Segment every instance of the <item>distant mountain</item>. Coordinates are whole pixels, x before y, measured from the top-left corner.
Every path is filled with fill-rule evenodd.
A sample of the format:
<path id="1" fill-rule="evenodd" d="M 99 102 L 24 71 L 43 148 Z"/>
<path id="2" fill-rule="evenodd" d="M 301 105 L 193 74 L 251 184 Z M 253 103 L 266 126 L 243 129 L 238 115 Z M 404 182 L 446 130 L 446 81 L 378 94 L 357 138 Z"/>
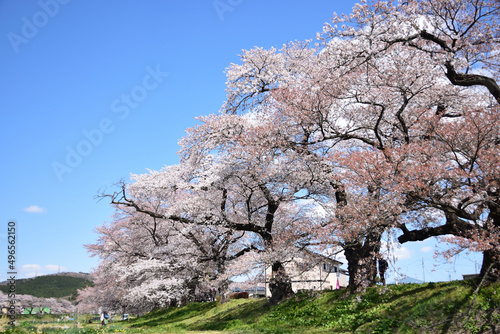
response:
<path id="1" fill-rule="evenodd" d="M 51 275 L 39 276 L 34 278 L 22 279 L 16 280 L 16 294 L 32 295 L 33 296 L 47 298 L 66 298 L 72 300 L 76 298 L 78 289 L 82 289 L 88 286 L 94 285 L 89 274 L 81 273 L 60 273 Z M 2 282 L 0 285 L 0 291 L 7 293 L 9 289 L 8 282 Z"/>
<path id="2" fill-rule="evenodd" d="M 410 284 L 414 283 L 419 284 L 424 283 L 424 281 L 411 277 L 407 276 L 403 278 L 400 278 L 398 281 L 399 284 Z M 394 279 L 388 281 L 388 284 L 395 284 L 395 283 Z"/>

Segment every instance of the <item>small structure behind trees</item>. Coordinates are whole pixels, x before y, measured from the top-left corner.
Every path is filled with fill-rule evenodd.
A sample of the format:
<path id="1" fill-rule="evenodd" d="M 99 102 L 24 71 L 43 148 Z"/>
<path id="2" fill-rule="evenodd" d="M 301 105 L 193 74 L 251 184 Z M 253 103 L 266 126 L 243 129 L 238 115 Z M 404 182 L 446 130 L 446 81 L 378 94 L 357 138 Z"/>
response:
<path id="1" fill-rule="evenodd" d="M 348 272 L 340 267 L 343 263 L 330 258 L 310 251 L 303 250 L 292 259 L 284 262 L 284 267 L 290 279 L 291 286 L 294 293 L 304 290 L 315 291 L 340 289 L 348 287 Z M 267 266 L 266 271 L 266 297 L 271 298 L 270 284 L 272 284 L 273 274 L 271 268 Z"/>

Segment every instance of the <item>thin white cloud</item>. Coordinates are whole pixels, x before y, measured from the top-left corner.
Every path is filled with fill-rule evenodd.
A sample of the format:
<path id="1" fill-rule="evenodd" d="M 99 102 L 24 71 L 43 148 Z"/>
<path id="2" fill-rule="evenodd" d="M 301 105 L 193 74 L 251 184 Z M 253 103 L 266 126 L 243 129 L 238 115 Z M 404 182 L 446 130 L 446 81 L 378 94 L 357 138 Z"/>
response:
<path id="1" fill-rule="evenodd" d="M 25 212 L 34 213 L 45 213 L 46 211 L 46 209 L 38 206 L 37 205 L 33 205 L 23 209 Z"/>
<path id="2" fill-rule="evenodd" d="M 68 270 L 67 268 L 62 266 L 49 264 L 50 265 L 44 265 L 44 266 L 37 264 L 28 264 L 21 266 L 20 270 L 22 277 L 27 278 L 29 278 L 43 275 L 52 274 L 60 272 L 67 272 Z"/>
<path id="3" fill-rule="evenodd" d="M 424 253 L 429 253 L 433 251 L 433 248 L 428 246 L 424 247 L 423 247 L 419 250 Z"/>
<path id="4" fill-rule="evenodd" d="M 383 240 L 382 239 L 381 246 L 381 253 L 386 257 L 390 258 L 394 258 L 397 260 L 406 260 L 411 258 L 411 251 L 407 248 L 398 243 L 390 242 L 389 243 Z"/>
<path id="5" fill-rule="evenodd" d="M 29 273 L 24 273 L 23 276 L 23 278 L 34 278 L 39 276 L 41 275 L 37 272 L 27 272 Z"/>
<path id="6" fill-rule="evenodd" d="M 394 250 L 394 255 L 397 259 L 398 260 L 406 260 L 411 258 L 411 253 L 409 249 L 403 246 L 399 247 Z"/>
<path id="7" fill-rule="evenodd" d="M 40 271 L 42 270 L 42 266 L 35 264 L 28 264 L 21 266 L 20 270 L 23 271 Z"/>

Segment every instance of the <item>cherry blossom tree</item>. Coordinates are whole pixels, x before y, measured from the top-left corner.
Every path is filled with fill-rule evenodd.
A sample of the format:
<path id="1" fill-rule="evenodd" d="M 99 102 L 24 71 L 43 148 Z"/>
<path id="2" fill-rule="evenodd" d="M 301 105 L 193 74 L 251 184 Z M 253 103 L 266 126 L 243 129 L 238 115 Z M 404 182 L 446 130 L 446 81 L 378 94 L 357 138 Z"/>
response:
<path id="1" fill-rule="evenodd" d="M 406 128 L 402 117 L 397 118 L 394 114 L 405 110 L 411 99 L 418 105 L 420 96 L 434 85 L 426 83 L 432 74 L 424 78 L 407 75 L 412 81 L 402 78 L 394 84 L 393 79 L 405 70 L 399 68 L 407 66 L 406 61 L 417 63 L 410 54 L 395 52 L 370 64 L 352 66 L 351 71 L 346 71 L 346 64 L 336 55 L 347 49 L 351 43 L 339 42 L 321 51 L 304 50 L 305 44 L 286 44 L 277 57 L 259 49 L 244 53 L 241 65 L 232 65 L 228 74 L 231 79 L 228 93 L 227 112 L 252 113 L 254 108 L 262 109 L 261 116 L 271 126 L 264 130 L 268 139 L 263 140 L 264 136 L 253 136 L 245 139 L 245 145 L 260 146 L 262 150 L 272 147 L 279 147 L 282 157 L 295 154 L 300 156 L 303 164 L 308 166 L 309 178 L 315 180 L 307 186 L 309 191 L 323 201 L 337 201 L 338 210 L 330 210 L 332 222 L 326 228 L 334 238 L 327 238 L 329 244 L 332 240 L 345 246 L 350 272 L 350 286 L 353 292 L 365 282 L 375 282 L 377 256 L 383 231 L 394 219 L 379 218 L 368 225 L 364 224 L 367 220 L 359 217 L 360 197 L 364 190 L 347 189 L 341 167 L 332 158 L 332 151 L 345 153 L 350 150 L 375 147 L 383 150 L 387 145 L 392 146 L 395 141 L 405 142 L 405 134 L 397 127 Z M 267 71 L 273 72 L 281 66 L 282 76 L 267 76 Z M 287 74 L 286 64 L 293 63 L 293 75 Z M 365 184 L 365 191 L 376 193 L 372 185 Z M 283 81 L 266 83 L 266 80 L 283 80 Z M 289 178 L 288 183 L 293 184 L 296 180 Z M 251 85 L 260 85 L 253 90 Z M 344 218 L 339 217 L 342 210 Z"/>
<path id="2" fill-rule="evenodd" d="M 342 239 L 353 251 L 346 249 L 346 255 L 356 254 L 349 262 L 351 270 L 351 288 L 356 288 L 355 279 L 358 283 L 372 280 L 381 233 L 391 226 L 398 226 L 404 234 L 400 241 L 420 240 L 427 237 L 441 235 L 467 223 L 471 215 L 460 214 L 450 228 L 429 230 L 429 224 L 422 229 L 421 221 L 410 219 L 412 193 L 396 193 L 381 186 L 382 182 L 395 178 L 401 171 L 394 167 L 386 170 L 393 171 L 396 175 L 380 173 L 376 177 L 362 173 L 354 166 L 356 159 L 365 161 L 364 167 L 377 164 L 379 159 L 386 159 L 389 164 L 401 162 L 392 156 L 396 151 L 436 144 L 431 139 L 433 135 L 420 127 L 420 119 L 435 113 L 442 122 L 462 122 L 466 113 L 464 106 L 470 110 L 488 110 L 495 107 L 498 96 L 498 88 L 495 81 L 498 76 L 498 3 L 491 1 L 408 1 L 398 4 L 382 2 L 364 3 L 356 6 L 351 15 L 335 16 L 319 37 L 322 43 L 311 48 L 308 43 L 291 43 L 278 50 L 265 50 L 258 48 L 243 52 L 240 65 L 232 64 L 228 70 L 228 100 L 221 111 L 228 113 L 252 113 L 255 109 L 262 110 L 266 117 L 273 117 L 277 128 L 268 135 L 283 139 L 273 141 L 283 149 L 307 151 L 308 155 L 329 161 L 331 167 L 338 175 L 330 180 L 338 204 L 331 219 L 340 223 L 330 225 L 335 236 L 343 235 Z M 482 214 L 491 216 L 498 200 L 491 197 L 489 208 Z M 419 228 L 411 232 L 402 221 Z M 349 242 L 342 230 L 352 232 Z M 493 176 L 490 180 L 492 189 L 498 181 Z M 436 205 L 428 203 L 427 209 L 436 211 Z M 391 203 L 381 213 L 381 203 Z M 485 258 L 482 274 L 490 261 Z M 362 276 L 355 268 L 366 268 Z M 361 225 L 356 228 L 344 228 L 350 224 Z M 444 222 L 435 216 L 434 224 Z M 450 152 L 442 151 L 443 157 L 449 157 Z M 367 205 L 366 209 L 360 210 L 359 205 Z M 441 205 L 438 210 L 447 211 Z M 377 159 L 369 163 L 368 158 Z"/>
<path id="3" fill-rule="evenodd" d="M 112 222 L 96 229 L 100 235 L 97 243 L 86 246 L 91 255 L 101 257 L 102 263 L 94 273 L 96 285 L 81 292 L 81 299 L 111 310 L 143 312 L 177 303 L 183 303 L 194 299 L 205 290 L 217 289 L 224 270 L 225 257 L 232 244 L 239 240 L 231 230 L 205 225 L 187 226 L 188 218 L 173 217 L 169 218 L 164 215 L 166 207 L 174 203 L 166 201 L 166 196 L 158 197 L 154 194 L 147 194 L 136 189 L 138 195 L 133 200 L 129 197 L 117 199 L 120 193 L 113 195 L 113 201 L 123 201 L 130 205 L 135 204 L 142 212 L 137 211 L 134 207 L 123 205 L 117 212 Z M 179 200 L 179 206 L 183 203 L 181 195 L 171 200 Z M 142 178 L 143 186 L 152 180 Z"/>
<path id="4" fill-rule="evenodd" d="M 499 156 L 500 150 L 499 145 L 500 132 L 498 108 L 483 110 L 465 110 L 459 119 L 447 122 L 435 116 L 422 120 L 423 127 L 433 134 L 432 139 L 428 139 L 412 150 L 409 160 L 400 165 L 409 171 L 396 177 L 394 181 L 401 181 L 398 190 L 405 194 L 405 206 L 422 222 L 421 212 L 428 210 L 432 212 L 438 211 L 444 224 L 437 224 L 431 221 L 422 228 L 409 231 L 402 220 L 400 227 L 404 234 L 398 238 L 400 242 L 422 240 L 431 236 L 452 235 L 442 239 L 457 245 L 457 249 L 467 249 L 483 252 L 483 264 L 481 270 L 481 275 L 488 275 L 488 280 L 498 280 L 500 272 L 499 252 L 500 240 L 500 222 L 498 214 L 498 203 Z M 409 185 L 408 180 L 414 179 L 417 173 L 419 181 Z"/>
<path id="5" fill-rule="evenodd" d="M 143 305 L 134 306 L 129 304 L 125 298 L 129 286 L 125 286 L 118 275 L 113 272 L 114 266 L 113 262 L 103 260 L 96 269 L 93 270 L 91 274 L 94 279 L 94 285 L 86 287 L 78 292 L 77 298 L 79 311 L 83 313 L 92 314 L 97 314 L 103 311 L 124 313 L 127 312 L 141 313 Z"/>
<path id="6" fill-rule="evenodd" d="M 415 170 L 405 169 L 409 174 L 405 176 L 397 165 L 388 169 L 395 173 L 386 176 L 386 180 L 406 178 L 412 185 L 402 193 L 404 218 L 399 225 L 403 235 L 399 238 L 400 242 L 422 240 L 431 236 L 454 235 L 448 241 L 460 242 L 461 247 L 483 251 L 484 259 L 481 274 L 486 275 L 490 270 L 491 280 L 499 280 L 498 229 L 498 195 L 497 191 L 498 178 L 495 169 L 499 167 L 495 157 L 498 144 L 497 129 L 482 121 L 495 122 L 494 116 L 498 111 L 500 92 L 497 82 L 499 75 L 499 3 L 495 1 L 408 1 L 396 4 L 383 2 L 363 3 L 355 7 L 350 16 L 334 16 L 333 25 L 326 25 L 323 34 L 324 41 L 342 39 L 355 41 L 365 47 L 359 58 L 364 62 L 388 53 L 396 47 L 415 53 L 415 59 L 429 64 L 422 68 L 411 66 L 409 72 L 424 74 L 427 69 L 438 68 L 452 88 L 471 87 L 450 99 L 431 88 L 436 108 L 429 108 L 432 104 L 423 105 L 415 126 L 400 124 L 410 130 L 405 146 L 395 147 L 396 151 L 381 149 L 386 159 L 394 164 L 401 164 L 403 156 Z M 410 232 L 407 224 L 418 222 Z M 427 126 L 421 126 L 424 119 Z"/>
<path id="7" fill-rule="evenodd" d="M 304 164 L 305 159 L 301 154 L 283 155 L 261 145 L 250 145 L 249 138 L 269 138 L 265 130 L 273 125 L 258 121 L 260 115 L 246 115 L 242 117 L 234 115 L 214 115 L 200 119 L 204 124 L 188 130 L 189 135 L 181 141 L 181 153 L 182 161 L 180 165 L 167 167 L 161 171 L 134 176 L 134 182 L 121 188 L 120 192 L 110 195 L 113 204 L 161 220 L 184 225 L 189 234 L 196 229 L 217 229 L 229 233 L 222 240 L 234 239 L 234 243 L 225 249 L 225 253 L 214 256 L 222 265 L 216 272 L 226 279 L 266 263 L 273 268 L 276 301 L 292 294 L 291 285 L 281 262 L 291 250 L 299 246 L 300 236 L 307 236 L 302 229 L 298 235 L 296 225 L 305 225 L 306 217 L 302 205 L 293 204 L 310 196 L 300 192 L 315 180 L 310 179 L 311 174 Z M 162 201 L 156 208 L 150 207 L 151 198 Z M 255 258 L 259 253 L 266 253 L 266 256 Z"/>

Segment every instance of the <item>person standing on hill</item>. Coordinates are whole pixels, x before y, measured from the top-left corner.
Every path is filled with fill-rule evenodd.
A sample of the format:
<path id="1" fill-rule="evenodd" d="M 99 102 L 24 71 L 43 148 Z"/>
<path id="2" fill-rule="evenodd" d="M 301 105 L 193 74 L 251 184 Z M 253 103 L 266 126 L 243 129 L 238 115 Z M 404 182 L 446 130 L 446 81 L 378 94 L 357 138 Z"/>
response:
<path id="1" fill-rule="evenodd" d="M 385 273 L 388 267 L 388 263 L 385 259 L 381 258 L 378 261 L 378 267 L 379 275 L 380 279 L 384 286 L 386 286 Z"/>
<path id="2" fill-rule="evenodd" d="M 103 312 L 102 314 L 101 312 L 101 316 L 100 318 L 102 326 L 105 326 L 108 322 L 109 316 L 107 312 Z"/>

